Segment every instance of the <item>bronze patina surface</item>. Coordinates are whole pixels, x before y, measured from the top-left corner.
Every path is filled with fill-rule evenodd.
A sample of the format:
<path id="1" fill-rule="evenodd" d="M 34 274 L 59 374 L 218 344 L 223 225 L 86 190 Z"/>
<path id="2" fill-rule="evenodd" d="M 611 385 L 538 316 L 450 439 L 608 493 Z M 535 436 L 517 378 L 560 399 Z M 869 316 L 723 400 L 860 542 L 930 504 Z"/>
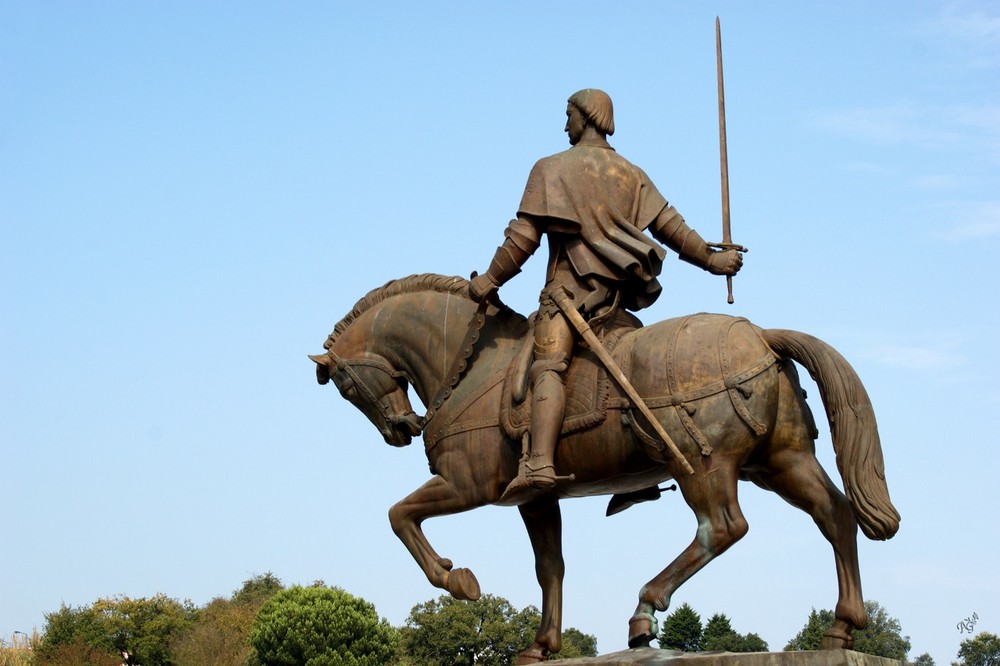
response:
<path id="1" fill-rule="evenodd" d="M 700 525 L 690 545 L 640 590 L 638 605 L 629 622 L 628 646 L 646 647 L 656 635 L 655 611 L 666 611 L 675 589 L 743 536 L 748 528 L 737 499 L 737 482 L 742 479 L 772 491 L 809 514 L 834 549 L 839 588 L 834 624 L 823 639 L 825 648 L 851 648 L 851 630 L 866 625 L 857 554 L 857 527 L 872 539 L 890 539 L 898 529 L 899 517 L 889 498 L 875 416 L 863 384 L 846 360 L 828 344 L 801 332 L 760 328 L 739 317 L 699 314 L 643 326 L 630 312 L 651 304 L 661 291 L 657 279 L 666 247 L 697 267 L 731 278 L 742 266 L 742 254 L 732 246 L 714 251 L 665 200 L 643 171 L 617 154 L 606 141 L 614 129 L 610 97 L 591 88 L 572 95 L 566 112 L 571 149 L 539 161 L 532 171 L 517 214 L 486 273 L 471 280 L 427 274 L 392 281 L 364 296 L 326 339 L 326 353 L 313 356 L 320 384 L 332 379 L 342 395 L 364 413 L 390 445 L 402 446 L 422 433 L 432 478 L 389 510 L 390 524 L 432 584 L 460 599 L 478 599 L 481 590 L 474 573 L 437 554 L 420 527 L 425 519 L 494 504 L 518 506 L 532 544 L 542 596 L 542 621 L 534 642 L 520 654 L 517 664 L 541 662 L 561 648 L 563 562 L 559 500 L 588 495 L 613 495 L 613 511 L 658 496 L 657 485 L 674 478 Z M 537 312 L 527 319 L 503 305 L 495 293 L 540 246 L 543 236 L 549 243 L 548 271 Z M 846 495 L 834 485 L 814 456 L 817 432 L 792 360 L 804 366 L 819 385 Z M 410 386 L 429 410 L 423 418 L 414 413 L 407 392 Z"/>

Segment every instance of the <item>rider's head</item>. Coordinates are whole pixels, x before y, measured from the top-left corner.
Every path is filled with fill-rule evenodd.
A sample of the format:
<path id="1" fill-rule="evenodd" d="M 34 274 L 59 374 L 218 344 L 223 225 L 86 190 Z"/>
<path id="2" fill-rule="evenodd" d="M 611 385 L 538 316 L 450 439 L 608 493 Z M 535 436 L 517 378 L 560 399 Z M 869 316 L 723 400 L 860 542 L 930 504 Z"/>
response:
<path id="1" fill-rule="evenodd" d="M 597 89 L 587 88 L 579 91 L 570 96 L 568 102 L 577 108 L 592 125 L 600 132 L 606 135 L 614 135 L 613 108 L 611 98 L 603 91 Z"/>

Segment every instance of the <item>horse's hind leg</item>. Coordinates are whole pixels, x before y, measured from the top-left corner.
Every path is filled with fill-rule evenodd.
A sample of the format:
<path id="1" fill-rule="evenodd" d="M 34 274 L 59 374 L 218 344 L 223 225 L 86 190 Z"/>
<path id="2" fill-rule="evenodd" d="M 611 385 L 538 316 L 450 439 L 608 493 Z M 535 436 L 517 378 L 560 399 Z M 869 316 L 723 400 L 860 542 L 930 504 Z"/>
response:
<path id="1" fill-rule="evenodd" d="M 432 585 L 445 590 L 457 599 L 474 600 L 480 598 L 480 586 L 474 574 L 467 568 L 454 569 L 451 561 L 438 555 L 427 540 L 421 528 L 422 521 L 430 517 L 457 513 L 486 504 L 481 498 L 462 493 L 453 485 L 440 476 L 436 476 L 392 507 L 389 512 L 389 519 L 393 530 L 409 551 L 423 571 Z"/>
<path id="2" fill-rule="evenodd" d="M 802 390 L 795 381 L 794 366 L 789 366 L 789 370 L 780 374 L 780 399 L 775 429 L 766 445 L 761 449 L 752 465 L 745 470 L 747 478 L 763 488 L 774 491 L 787 501 L 810 515 L 834 550 L 838 580 L 839 592 L 834 624 L 824 635 L 822 648 L 849 648 L 853 647 L 852 628 L 863 628 L 867 623 L 867 615 L 864 608 L 857 551 L 857 521 L 847 498 L 833 483 L 815 457 L 814 424 Z"/>
<path id="3" fill-rule="evenodd" d="M 564 562 L 562 555 L 561 526 L 561 514 L 557 499 L 543 497 L 519 507 L 535 556 L 536 577 L 542 590 L 542 618 L 534 644 L 518 656 L 516 665 L 531 664 L 547 660 L 549 654 L 561 650 L 561 623 Z"/>
<path id="4" fill-rule="evenodd" d="M 654 610 L 665 611 L 675 590 L 709 562 L 745 535 L 749 528 L 737 500 L 737 476 L 734 464 L 726 460 L 713 462 L 713 456 L 701 459 L 702 469 L 697 469 L 694 475 L 679 474 L 676 479 L 688 504 L 696 514 L 698 525 L 695 539 L 669 566 L 642 588 L 636 612 L 630 620 L 629 647 L 647 646 L 656 634 Z"/>
<path id="5" fill-rule="evenodd" d="M 810 438 L 808 452 L 798 447 L 771 453 L 767 463 L 768 471 L 749 473 L 748 478 L 763 487 L 774 491 L 790 503 L 809 514 L 834 549 L 839 589 L 839 596 L 835 611 L 835 623 L 824 635 L 822 645 L 823 649 L 853 648 L 852 629 L 864 627 L 867 623 L 867 615 L 863 603 L 857 549 L 857 522 L 848 500 L 833 483 L 812 454 Z"/>

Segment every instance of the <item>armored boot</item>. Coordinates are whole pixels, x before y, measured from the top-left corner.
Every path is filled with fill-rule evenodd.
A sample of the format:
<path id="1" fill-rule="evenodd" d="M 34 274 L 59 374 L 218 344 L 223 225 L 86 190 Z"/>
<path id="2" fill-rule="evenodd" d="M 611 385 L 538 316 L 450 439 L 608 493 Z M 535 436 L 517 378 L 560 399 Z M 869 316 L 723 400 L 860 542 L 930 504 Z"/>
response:
<path id="1" fill-rule="evenodd" d="M 509 484 L 499 503 L 506 505 L 519 505 L 551 490 L 562 477 L 556 477 L 554 466 L 554 452 L 561 431 L 565 408 L 565 386 L 559 373 L 552 369 L 541 372 L 535 381 L 533 389 L 529 453 L 522 457 L 517 477 Z"/>

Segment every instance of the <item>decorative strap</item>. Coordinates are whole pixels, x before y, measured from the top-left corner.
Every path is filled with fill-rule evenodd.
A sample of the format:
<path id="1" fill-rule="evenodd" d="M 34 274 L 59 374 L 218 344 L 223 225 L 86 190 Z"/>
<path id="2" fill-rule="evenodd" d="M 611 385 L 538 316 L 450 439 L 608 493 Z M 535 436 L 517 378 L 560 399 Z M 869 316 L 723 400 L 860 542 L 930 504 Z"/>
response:
<path id="1" fill-rule="evenodd" d="M 766 426 L 755 418 L 748 409 L 745 401 L 750 395 L 749 387 L 742 387 L 742 381 L 736 381 L 734 377 L 730 376 L 730 361 L 727 343 L 730 331 L 736 324 L 745 322 L 745 319 L 734 319 L 724 334 L 720 336 L 719 341 L 720 361 L 721 359 L 723 377 L 734 409 L 744 422 L 759 436 L 764 434 L 767 430 Z"/>
<path id="2" fill-rule="evenodd" d="M 430 402 L 424 420 L 425 424 L 431 420 L 450 395 L 467 367 L 468 360 L 472 354 L 486 320 L 486 312 L 491 300 L 487 297 L 481 301 L 469 325 L 458 352 L 441 386 Z"/>
<path id="3" fill-rule="evenodd" d="M 455 419 L 471 405 L 476 402 L 495 387 L 503 382 L 505 374 L 505 370 L 496 373 L 481 384 L 461 402 L 451 410 L 449 417 L 441 424 L 433 430 L 425 429 L 424 434 L 425 449 L 429 452 L 438 443 L 447 437 L 463 432 L 499 426 L 500 420 L 498 415 L 462 421 L 455 423 Z"/>
<path id="4" fill-rule="evenodd" d="M 697 389 L 660 396 L 643 398 L 650 409 L 682 405 L 729 390 L 730 385 L 737 388 L 742 384 L 760 374 L 776 363 L 774 355 L 768 355 L 760 360 L 749 369 L 722 380 L 717 380 Z M 619 410 L 628 409 L 632 406 L 631 401 L 624 397 L 612 401 L 609 405 L 610 408 Z"/>

